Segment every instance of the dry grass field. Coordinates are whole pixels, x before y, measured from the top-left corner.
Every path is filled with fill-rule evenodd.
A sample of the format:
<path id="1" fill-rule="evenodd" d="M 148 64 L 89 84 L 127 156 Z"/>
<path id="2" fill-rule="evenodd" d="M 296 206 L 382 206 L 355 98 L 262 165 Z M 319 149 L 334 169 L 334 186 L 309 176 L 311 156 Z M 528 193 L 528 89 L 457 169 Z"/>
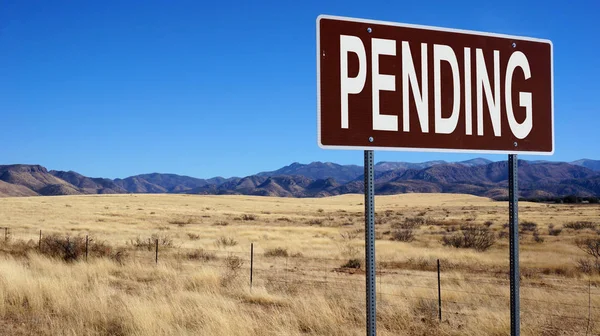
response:
<path id="1" fill-rule="evenodd" d="M 0 335 L 364 335 L 364 224 L 362 196 L 353 195 L 316 199 L 299 199 L 235 196 L 141 195 L 79 196 L 0 198 L 0 227 L 8 227 L 6 242 L 0 230 Z M 466 195 L 444 194 L 409 194 L 376 197 L 378 324 L 378 335 L 509 335 L 507 203 Z M 600 205 L 541 204 L 521 202 L 520 207 L 521 235 L 521 306 L 523 335 L 600 335 L 600 255 L 594 256 L 594 244 L 600 236 Z M 437 259 L 441 264 L 442 321 L 438 321 Z M 250 243 L 254 244 L 252 289 L 250 283 Z M 82 252 L 86 234 L 90 237 L 88 262 Z M 588 254 L 575 243 L 590 238 Z M 154 263 L 156 238 L 159 242 L 158 264 Z M 447 244 L 463 245 L 473 241 L 474 248 L 453 247 Z"/>

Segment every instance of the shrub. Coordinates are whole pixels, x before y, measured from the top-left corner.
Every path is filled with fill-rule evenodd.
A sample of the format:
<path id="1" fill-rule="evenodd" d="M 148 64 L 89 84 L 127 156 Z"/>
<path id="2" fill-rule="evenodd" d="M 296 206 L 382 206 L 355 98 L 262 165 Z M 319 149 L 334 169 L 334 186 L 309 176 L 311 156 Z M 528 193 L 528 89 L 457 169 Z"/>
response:
<path id="1" fill-rule="evenodd" d="M 225 273 L 221 277 L 221 285 L 226 287 L 235 281 L 239 277 L 239 273 L 244 263 L 243 259 L 237 256 L 229 255 L 224 259 Z"/>
<path id="2" fill-rule="evenodd" d="M 189 233 L 187 234 L 190 240 L 198 240 L 200 239 L 200 235 L 199 234 Z"/>
<path id="3" fill-rule="evenodd" d="M 139 236 L 129 241 L 128 244 L 137 249 L 144 249 L 151 250 L 155 248 L 156 242 L 158 239 L 158 244 L 163 247 L 169 248 L 174 246 L 173 240 L 170 236 L 166 235 L 152 234 L 149 238 L 143 239 Z"/>
<path id="4" fill-rule="evenodd" d="M 113 250 L 111 246 L 106 242 L 104 241 L 100 241 L 91 237 L 88 237 L 88 256 L 102 257 L 106 257 L 110 256 Z M 82 242 L 86 242 L 85 241 L 82 236 Z"/>
<path id="5" fill-rule="evenodd" d="M 347 241 L 342 244 L 340 248 L 341 252 L 342 255 L 351 257 L 352 258 L 356 257 L 361 252 L 360 248 L 356 246 L 349 241 Z"/>
<path id="6" fill-rule="evenodd" d="M 323 224 L 323 220 L 319 219 L 312 219 L 308 221 L 308 224 L 311 225 L 321 225 Z"/>
<path id="7" fill-rule="evenodd" d="M 401 229 L 394 231 L 392 234 L 392 240 L 405 242 L 409 242 L 413 241 L 415 237 L 414 232 L 414 230 L 410 229 Z"/>
<path id="8" fill-rule="evenodd" d="M 342 232 L 340 233 L 341 241 L 340 246 L 341 254 L 347 257 L 354 258 L 360 253 L 360 249 L 352 242 L 361 235 L 364 230 L 362 229 L 356 229 L 350 231 Z"/>
<path id="9" fill-rule="evenodd" d="M 343 241 L 350 241 L 359 238 L 359 237 L 362 232 L 362 230 L 358 229 L 359 230 L 355 230 L 343 232 L 340 233 L 340 236 Z"/>
<path id="10" fill-rule="evenodd" d="M 0 254 L 9 254 L 15 256 L 26 258 L 29 253 L 37 250 L 38 246 L 38 242 L 30 239 L 29 241 L 19 240 L 15 240 L 5 243 L 0 244 Z"/>
<path id="11" fill-rule="evenodd" d="M 600 238 L 586 238 L 584 239 L 580 239 L 576 240 L 575 244 L 584 252 L 597 260 L 600 258 Z"/>
<path id="12" fill-rule="evenodd" d="M 596 229 L 597 224 L 589 221 L 576 221 L 574 222 L 565 223 L 564 228 L 575 229 L 573 230 L 592 229 Z"/>
<path id="13" fill-rule="evenodd" d="M 85 237 L 81 236 L 74 237 L 68 236 L 61 236 L 54 234 L 42 237 L 40 248 L 40 253 L 55 258 L 60 258 L 68 262 L 76 261 L 85 256 L 86 242 Z M 88 256 L 104 257 L 111 256 L 112 248 L 104 242 L 89 238 L 88 241 Z"/>
<path id="14" fill-rule="evenodd" d="M 183 226 L 187 224 L 191 224 L 193 223 L 193 219 L 191 218 L 182 219 L 184 218 L 179 218 L 177 219 L 169 220 L 168 223 L 171 224 L 175 224 L 181 226 Z"/>
<path id="15" fill-rule="evenodd" d="M 217 248 L 225 248 L 235 246 L 239 243 L 234 239 L 230 237 L 220 236 L 214 243 Z"/>
<path id="16" fill-rule="evenodd" d="M 162 247 L 173 247 L 174 245 L 173 239 L 169 236 L 165 234 L 162 235 L 158 234 L 154 234 L 149 238 L 153 241 L 159 240 L 158 241 L 159 245 Z"/>
<path id="17" fill-rule="evenodd" d="M 360 259 L 352 258 L 354 259 L 349 259 L 343 266 L 342 264 L 342 268 L 347 268 L 360 269 L 361 267 L 361 261 Z"/>
<path id="18" fill-rule="evenodd" d="M 411 257 L 407 258 L 406 263 L 411 266 L 409 267 L 412 269 L 424 271 L 433 271 L 436 267 L 433 260 L 434 259 L 426 258 L 422 257 Z"/>
<path id="19" fill-rule="evenodd" d="M 124 264 L 124 260 L 130 255 L 122 248 L 121 248 L 110 258 L 120 265 L 122 265 Z"/>
<path id="20" fill-rule="evenodd" d="M 400 227 L 404 229 L 413 229 L 418 228 L 423 225 L 427 222 L 425 218 L 421 217 L 406 217 L 403 223 L 399 224 Z"/>
<path id="21" fill-rule="evenodd" d="M 577 267 L 578 270 L 583 273 L 591 275 L 594 274 L 600 274 L 600 260 L 598 259 L 582 258 L 576 261 Z"/>
<path id="22" fill-rule="evenodd" d="M 12 234 L 11 230 L 0 228 L 0 243 L 7 243 L 11 241 L 12 239 Z"/>
<path id="23" fill-rule="evenodd" d="M 376 214 L 375 217 L 375 225 L 382 225 L 387 223 L 391 220 L 389 219 L 391 218 L 383 216 L 380 214 Z"/>
<path id="24" fill-rule="evenodd" d="M 557 228 L 555 229 L 551 228 L 553 229 L 549 229 L 549 235 L 554 236 L 559 236 L 562 231 L 562 228 Z"/>
<path id="25" fill-rule="evenodd" d="M 533 222 L 529 221 L 524 221 L 518 224 L 521 228 L 522 233 L 523 232 L 528 231 L 533 232 L 537 230 L 537 224 Z"/>
<path id="26" fill-rule="evenodd" d="M 213 224 L 216 226 L 228 226 L 229 224 L 228 222 L 224 221 L 217 221 Z"/>
<path id="27" fill-rule="evenodd" d="M 540 236 L 539 231 L 536 229 L 533 234 L 533 240 L 537 243 L 542 243 L 544 242 L 544 238 Z"/>
<path id="28" fill-rule="evenodd" d="M 211 261 L 216 259 L 216 255 L 214 253 L 205 251 L 202 249 L 197 249 L 187 254 L 187 258 L 191 260 Z"/>
<path id="29" fill-rule="evenodd" d="M 420 217 L 406 217 L 402 223 L 393 224 L 392 227 L 398 229 L 396 232 L 400 235 L 409 235 L 414 234 L 414 230 L 417 229 L 423 225 L 428 224 L 434 225 L 436 223 L 430 220 Z M 406 233 L 402 233 L 403 230 Z M 400 238 L 395 240 L 401 240 Z M 413 239 L 409 239 L 409 241 Z"/>
<path id="30" fill-rule="evenodd" d="M 245 221 L 253 221 L 257 219 L 258 217 L 256 215 L 250 214 L 245 214 L 241 216 L 241 219 Z"/>
<path id="31" fill-rule="evenodd" d="M 265 251 L 264 256 L 269 257 L 287 257 L 289 256 L 288 251 L 286 248 L 276 247 L 278 248 L 269 249 Z"/>
<path id="32" fill-rule="evenodd" d="M 136 249 L 146 249 L 151 250 L 152 243 L 150 239 L 146 240 L 138 236 L 137 238 L 131 239 L 126 243 Z"/>
<path id="33" fill-rule="evenodd" d="M 444 246 L 452 246 L 458 248 L 472 248 L 478 251 L 484 251 L 490 248 L 495 242 L 495 234 L 488 228 L 483 226 L 471 225 L 468 225 L 461 227 L 461 231 L 449 236 L 445 236 L 441 239 Z"/>
<path id="34" fill-rule="evenodd" d="M 230 255 L 225 258 L 225 265 L 226 267 L 229 271 L 236 272 L 241 269 L 244 263 L 243 259 L 237 256 L 231 255 Z"/>

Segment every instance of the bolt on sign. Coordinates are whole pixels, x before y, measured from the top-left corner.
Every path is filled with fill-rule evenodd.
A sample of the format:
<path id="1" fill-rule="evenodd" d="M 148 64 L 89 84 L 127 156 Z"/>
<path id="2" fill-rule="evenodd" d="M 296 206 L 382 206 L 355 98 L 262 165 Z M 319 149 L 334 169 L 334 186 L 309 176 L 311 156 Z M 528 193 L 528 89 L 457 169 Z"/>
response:
<path id="1" fill-rule="evenodd" d="M 319 16 L 317 24 L 318 143 L 324 149 L 402 150 L 499 153 L 553 154 L 554 147 L 552 42 L 548 40 L 366 20 L 326 16 Z"/>

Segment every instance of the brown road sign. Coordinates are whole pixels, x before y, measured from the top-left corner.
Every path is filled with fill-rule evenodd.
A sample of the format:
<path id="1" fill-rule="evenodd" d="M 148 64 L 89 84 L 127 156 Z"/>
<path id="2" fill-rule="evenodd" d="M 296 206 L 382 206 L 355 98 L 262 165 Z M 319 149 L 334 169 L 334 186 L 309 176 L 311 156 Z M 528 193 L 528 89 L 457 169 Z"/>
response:
<path id="1" fill-rule="evenodd" d="M 548 40 L 365 20 L 325 16 L 318 16 L 317 26 L 318 143 L 325 149 L 369 149 L 501 153 L 553 154 L 554 148 L 552 43 Z"/>

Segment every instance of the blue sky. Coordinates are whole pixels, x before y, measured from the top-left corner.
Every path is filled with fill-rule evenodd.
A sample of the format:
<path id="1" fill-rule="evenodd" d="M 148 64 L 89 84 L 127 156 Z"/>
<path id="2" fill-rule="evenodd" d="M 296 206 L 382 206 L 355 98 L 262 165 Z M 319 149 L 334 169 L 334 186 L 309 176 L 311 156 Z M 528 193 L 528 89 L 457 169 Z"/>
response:
<path id="1" fill-rule="evenodd" d="M 293 162 L 330 161 L 345 164 L 362 164 L 362 151 L 323 150 L 317 147 L 316 130 L 315 20 L 320 13 L 545 38 L 553 40 L 555 67 L 555 127 L 556 147 L 555 156 L 523 158 L 569 161 L 581 158 L 600 159 L 600 87 L 599 0 L 579 1 L 575 4 L 559 1 L 255 1 L 86 1 L 4 1 L 0 2 L 0 163 L 34 163 L 58 170 L 74 170 L 88 176 L 119 177 L 152 172 L 167 172 L 201 177 L 249 175 L 259 171 L 275 169 Z M 463 160 L 483 155 L 397 152 L 376 152 L 376 161 Z M 490 160 L 503 160 L 505 155 L 484 155 Z"/>

